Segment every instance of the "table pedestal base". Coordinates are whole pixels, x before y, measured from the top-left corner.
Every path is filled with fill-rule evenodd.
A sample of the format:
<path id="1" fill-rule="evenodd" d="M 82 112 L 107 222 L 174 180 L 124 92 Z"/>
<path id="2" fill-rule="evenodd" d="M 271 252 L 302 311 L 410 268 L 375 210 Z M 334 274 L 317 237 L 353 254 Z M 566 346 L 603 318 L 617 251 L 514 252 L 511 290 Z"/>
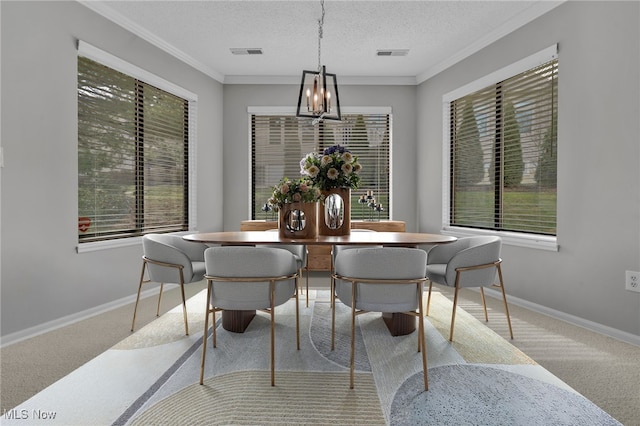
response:
<path id="1" fill-rule="evenodd" d="M 400 336 L 410 334 L 416 330 L 416 317 L 414 316 L 402 313 L 382 313 L 382 317 L 392 336 Z"/>
<path id="2" fill-rule="evenodd" d="M 243 333 L 249 324 L 256 314 L 256 310 L 242 310 L 238 311 L 234 310 L 222 310 L 222 326 L 225 330 L 238 333 Z"/>

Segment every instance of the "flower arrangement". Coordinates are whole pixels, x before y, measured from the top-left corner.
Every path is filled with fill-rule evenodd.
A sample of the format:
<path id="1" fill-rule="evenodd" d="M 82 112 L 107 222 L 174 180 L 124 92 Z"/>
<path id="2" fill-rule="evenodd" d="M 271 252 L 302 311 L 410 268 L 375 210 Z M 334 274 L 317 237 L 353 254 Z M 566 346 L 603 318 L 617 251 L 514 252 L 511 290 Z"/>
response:
<path id="1" fill-rule="evenodd" d="M 311 179 L 307 177 L 303 177 L 297 180 L 292 180 L 284 176 L 277 185 L 273 187 L 273 193 L 267 203 L 275 207 L 282 207 L 285 203 L 304 202 L 316 202 L 320 200 L 322 195 L 319 189 L 314 187 Z"/>
<path id="2" fill-rule="evenodd" d="M 328 190 L 332 188 L 344 188 L 357 189 L 359 185 L 360 179 L 359 173 L 362 168 L 356 157 L 347 149 L 340 145 L 334 145 L 324 150 L 323 154 L 319 155 L 312 153 L 307 154 L 300 162 L 301 169 L 301 173 L 309 178 L 317 188 L 324 190 Z"/>

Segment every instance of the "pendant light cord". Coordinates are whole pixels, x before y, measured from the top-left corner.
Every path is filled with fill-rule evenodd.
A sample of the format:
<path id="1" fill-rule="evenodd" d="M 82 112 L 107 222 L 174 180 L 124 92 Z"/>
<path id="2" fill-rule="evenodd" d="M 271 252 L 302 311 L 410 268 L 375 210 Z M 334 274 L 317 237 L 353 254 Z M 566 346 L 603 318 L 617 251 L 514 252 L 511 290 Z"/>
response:
<path id="1" fill-rule="evenodd" d="M 321 0 L 321 6 L 322 12 L 321 17 L 318 21 L 318 72 L 322 71 L 321 70 L 321 41 L 323 37 L 323 28 L 325 12 L 324 4 L 324 0 Z"/>

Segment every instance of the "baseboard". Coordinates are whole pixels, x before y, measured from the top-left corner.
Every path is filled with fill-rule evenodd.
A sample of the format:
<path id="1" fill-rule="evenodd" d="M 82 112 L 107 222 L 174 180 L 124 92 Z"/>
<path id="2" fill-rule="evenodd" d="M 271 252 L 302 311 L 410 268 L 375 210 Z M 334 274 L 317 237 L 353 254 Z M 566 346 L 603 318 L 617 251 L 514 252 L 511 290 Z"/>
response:
<path id="1" fill-rule="evenodd" d="M 0 337 L 0 348 L 43 334 L 126 305 L 135 302 L 136 295 L 135 294 L 86 310 L 51 321 L 13 333 Z M 522 299 L 508 295 L 508 300 L 510 304 L 516 305 L 551 317 L 616 339 L 640 347 L 640 336 L 629 333 L 556 310 Z M 157 294 L 157 289 L 146 289 L 141 294 L 141 300 Z M 501 299 L 501 293 L 495 290 L 486 288 L 484 293 L 488 296 Z M 312 288 L 319 290 L 328 290 L 328 288 Z"/>
<path id="2" fill-rule="evenodd" d="M 75 323 L 109 311 L 135 302 L 136 294 L 129 296 L 73 314 L 51 321 L 0 337 L 0 348 L 2 348 L 28 339 Z M 141 300 L 151 296 L 157 296 L 159 288 L 150 288 L 141 292 Z M 173 284 L 165 284 L 165 290 L 178 286 Z"/>
<path id="3" fill-rule="evenodd" d="M 612 338 L 640 347 L 640 336 L 629 333 L 569 314 L 556 310 L 522 299 L 507 294 L 508 303 L 522 307 L 538 313 L 546 315 L 558 320 L 563 321 Z M 494 298 L 502 300 L 502 296 L 501 292 L 489 288 L 485 288 L 485 294 Z M 473 289 L 475 292 L 480 290 Z"/>

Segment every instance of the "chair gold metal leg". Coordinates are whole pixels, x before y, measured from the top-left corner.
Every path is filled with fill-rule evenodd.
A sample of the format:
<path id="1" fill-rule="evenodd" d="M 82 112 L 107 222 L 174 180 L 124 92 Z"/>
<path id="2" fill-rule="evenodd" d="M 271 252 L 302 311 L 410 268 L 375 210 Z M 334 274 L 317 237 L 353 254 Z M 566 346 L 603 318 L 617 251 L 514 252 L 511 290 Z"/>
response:
<path id="1" fill-rule="evenodd" d="M 142 270 L 140 278 L 136 301 L 135 303 L 133 317 L 131 331 L 132 333 L 134 330 L 135 322 L 136 318 L 137 310 L 139 302 L 141 291 L 142 286 L 144 281 L 144 273 L 146 265 L 146 261 L 144 259 L 143 261 Z"/>
<path id="2" fill-rule="evenodd" d="M 505 289 L 504 286 L 502 273 L 501 269 L 501 265 L 499 263 L 495 266 L 497 266 L 498 274 L 503 298 L 504 306 L 508 324 L 510 334 L 510 338 L 513 339 L 513 335 L 512 326 L 510 319 L 510 315 L 507 302 Z"/>
<path id="3" fill-rule="evenodd" d="M 423 287 L 419 285 L 421 283 L 415 283 L 418 284 L 418 314 L 420 316 L 422 316 L 422 309 L 420 309 L 420 303 L 422 303 L 422 299 L 423 293 L 420 291 L 424 288 Z M 418 335 L 418 344 L 417 351 L 421 353 L 421 348 L 422 342 Z"/>
<path id="4" fill-rule="evenodd" d="M 306 272 L 306 306 L 308 309 L 309 305 L 309 273 L 308 266 L 309 265 L 305 266 Z"/>
<path id="5" fill-rule="evenodd" d="M 433 282 L 429 281 L 429 286 L 427 303 L 426 316 L 428 316 L 429 315 L 430 303 L 432 291 L 432 283 Z"/>
<path id="6" fill-rule="evenodd" d="M 304 247 L 305 251 L 305 260 L 306 260 L 304 268 L 306 272 L 306 296 L 307 298 L 306 303 L 306 307 L 310 306 L 309 305 L 309 276 L 309 265 L 308 267 L 309 259 L 309 254 L 308 247 L 306 246 Z"/>
<path id="7" fill-rule="evenodd" d="M 486 302 L 485 296 L 484 292 L 483 287 L 480 287 L 481 300 L 482 300 L 483 307 L 485 319 L 486 322 L 488 322 L 488 316 Z"/>
<path id="8" fill-rule="evenodd" d="M 330 283 L 330 287 L 332 291 L 332 295 L 333 295 L 333 291 L 335 288 L 335 279 L 334 275 L 335 273 L 335 268 L 333 256 L 333 247 L 332 250 L 330 260 L 330 272 L 331 276 Z M 331 310 L 335 308 L 335 300 L 332 300 L 331 306 Z"/>
<path id="9" fill-rule="evenodd" d="M 212 313 L 212 335 L 213 339 L 212 340 L 212 347 L 215 348 L 217 347 L 217 340 L 216 313 L 216 308 L 210 304 L 210 294 L 209 292 L 208 299 L 208 307 L 209 305 Z M 209 285 L 211 289 L 207 291 L 212 293 L 213 289 L 213 284 L 212 281 Z"/>
<path id="10" fill-rule="evenodd" d="M 203 339 L 203 347 L 201 359 L 200 384 L 203 385 L 204 371 L 205 362 L 206 354 L 206 349 L 208 329 L 208 322 L 210 310 L 210 301 L 211 285 L 212 287 L 211 281 L 208 282 L 207 293 L 206 305 L 205 314 L 204 328 Z M 214 337 L 215 335 L 215 312 L 214 315 L 213 321 L 214 333 Z M 215 336 L 213 340 L 215 341 Z"/>
<path id="11" fill-rule="evenodd" d="M 270 307 L 271 325 L 270 329 L 271 337 L 270 335 L 271 345 L 271 351 L 270 349 L 271 357 L 271 387 L 275 386 L 275 324 L 275 320 L 274 315 L 275 309 L 275 284 L 274 280 L 270 280 Z"/>
<path id="12" fill-rule="evenodd" d="M 352 287 L 351 310 L 351 341 L 350 364 L 350 389 L 354 389 L 354 380 L 355 358 L 355 327 L 356 305 L 356 282 L 351 281 Z"/>
<path id="13" fill-rule="evenodd" d="M 427 352 L 425 336 L 423 308 L 423 302 L 422 298 L 423 290 L 423 283 L 418 284 L 420 298 L 418 298 L 419 306 L 419 331 L 418 342 L 419 350 L 421 347 L 422 357 L 423 371 L 424 387 L 425 391 L 428 391 L 428 380 L 427 357 Z"/>
<path id="14" fill-rule="evenodd" d="M 300 350 L 300 333 L 299 328 L 300 330 L 299 319 L 299 302 L 298 287 L 296 284 L 295 300 L 296 306 L 295 304 L 296 314 L 296 332 L 297 350 Z M 297 277 L 296 280 L 297 280 L 301 277 Z"/>
<path id="15" fill-rule="evenodd" d="M 183 315 L 185 327 L 185 334 L 189 336 L 188 323 L 188 318 L 186 305 L 186 301 L 184 287 L 184 281 L 182 269 L 180 269 L 180 287 L 182 299 L 183 311 Z"/>
<path id="16" fill-rule="evenodd" d="M 331 349 L 333 352 L 335 345 L 335 280 L 332 274 L 330 285 L 330 291 L 331 295 L 330 302 L 330 307 L 332 315 L 332 319 L 331 340 Z"/>
<path id="17" fill-rule="evenodd" d="M 350 303 L 351 317 L 350 356 L 349 364 L 350 372 L 350 389 L 355 389 L 355 352 L 356 316 L 362 313 L 369 312 L 358 307 L 358 283 L 362 286 L 369 284 L 407 284 L 411 283 L 416 285 L 414 297 L 417 297 L 417 306 L 413 304 L 413 310 L 406 312 L 402 312 L 402 314 L 419 317 L 417 348 L 418 352 L 421 352 L 423 371 L 424 389 L 428 391 L 428 380 L 427 351 L 425 333 L 425 325 L 424 288 L 425 278 L 419 278 L 408 280 L 406 282 L 400 283 L 395 280 L 389 279 L 359 278 L 352 278 L 333 274 L 332 276 L 344 281 L 348 281 L 351 285 L 351 297 L 349 301 L 341 297 L 341 301 L 346 304 Z M 335 330 L 335 308 L 332 314 L 332 345 L 334 340 Z M 332 302 L 336 299 L 335 288 L 332 288 Z"/>
<path id="18" fill-rule="evenodd" d="M 332 297 L 330 300 L 330 309 L 335 309 L 335 298 L 333 297 L 335 293 L 335 278 L 332 273 L 332 275 L 330 281 L 330 289 Z"/>
<path id="19" fill-rule="evenodd" d="M 453 341 L 453 336 L 455 321 L 456 309 L 457 305 L 458 293 L 459 289 L 460 271 L 457 271 L 456 275 L 455 288 L 454 298 L 452 312 L 452 317 L 451 321 L 450 332 L 449 341 Z"/>
<path id="20" fill-rule="evenodd" d="M 185 332 L 188 336 L 188 324 L 186 308 L 186 300 L 184 290 L 183 265 L 167 263 L 149 259 L 143 256 L 143 263 L 137 297 L 134 309 L 134 317 L 132 323 L 132 327 L 131 331 L 134 331 L 135 322 L 140 296 L 142 285 L 148 283 L 152 282 L 151 277 L 147 280 L 144 279 L 145 268 L 149 268 L 148 263 L 165 267 L 175 268 L 179 270 L 179 284 L 181 288 L 183 307 L 183 313 L 185 324 Z M 164 283 L 160 282 L 157 306 L 156 311 L 156 316 L 159 317 L 164 287 Z"/>
<path id="21" fill-rule="evenodd" d="M 163 289 L 164 283 L 160 283 L 160 287 L 158 299 L 157 309 L 156 316 L 159 317 L 160 310 L 162 297 L 163 293 Z"/>

